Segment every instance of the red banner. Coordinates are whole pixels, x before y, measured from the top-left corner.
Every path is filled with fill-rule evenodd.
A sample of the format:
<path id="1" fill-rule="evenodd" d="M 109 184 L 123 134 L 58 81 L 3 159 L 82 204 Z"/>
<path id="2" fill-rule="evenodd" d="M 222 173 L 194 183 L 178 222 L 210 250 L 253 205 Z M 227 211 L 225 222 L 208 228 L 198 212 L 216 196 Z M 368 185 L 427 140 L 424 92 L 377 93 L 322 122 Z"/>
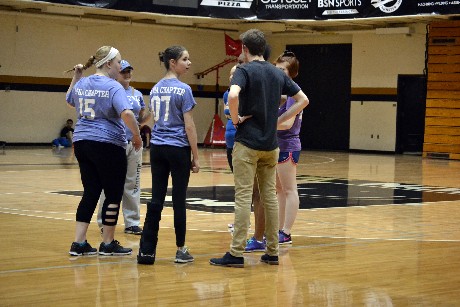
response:
<path id="1" fill-rule="evenodd" d="M 242 52 L 242 44 L 240 40 L 234 40 L 229 36 L 226 33 L 225 35 L 225 45 L 226 55 L 229 56 L 234 56 L 238 57 Z"/>

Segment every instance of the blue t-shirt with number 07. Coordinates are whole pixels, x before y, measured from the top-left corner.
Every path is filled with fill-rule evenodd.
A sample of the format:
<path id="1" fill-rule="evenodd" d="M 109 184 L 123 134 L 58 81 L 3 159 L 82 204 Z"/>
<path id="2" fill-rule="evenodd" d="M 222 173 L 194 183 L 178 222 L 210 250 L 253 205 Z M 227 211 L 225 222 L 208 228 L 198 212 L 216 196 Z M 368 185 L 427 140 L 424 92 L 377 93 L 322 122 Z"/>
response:
<path id="1" fill-rule="evenodd" d="M 182 82 L 175 78 L 169 79 L 161 79 L 152 89 L 150 93 L 150 108 L 153 112 L 154 120 L 155 124 L 152 130 L 151 144 L 156 145 L 167 145 L 179 147 L 185 147 L 190 146 L 188 140 L 185 129 L 184 114 L 193 109 L 196 104 L 190 86 Z"/>

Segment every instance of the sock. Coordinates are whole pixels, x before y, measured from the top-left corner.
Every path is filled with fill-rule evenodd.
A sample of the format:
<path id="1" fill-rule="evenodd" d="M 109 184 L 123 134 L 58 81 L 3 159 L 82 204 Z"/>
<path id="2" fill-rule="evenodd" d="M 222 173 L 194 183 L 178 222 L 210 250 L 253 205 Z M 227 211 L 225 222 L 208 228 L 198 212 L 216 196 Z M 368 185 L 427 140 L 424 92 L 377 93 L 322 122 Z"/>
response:
<path id="1" fill-rule="evenodd" d="M 103 242 L 105 246 L 106 246 L 110 245 L 113 241 L 109 243 L 107 243 Z"/>

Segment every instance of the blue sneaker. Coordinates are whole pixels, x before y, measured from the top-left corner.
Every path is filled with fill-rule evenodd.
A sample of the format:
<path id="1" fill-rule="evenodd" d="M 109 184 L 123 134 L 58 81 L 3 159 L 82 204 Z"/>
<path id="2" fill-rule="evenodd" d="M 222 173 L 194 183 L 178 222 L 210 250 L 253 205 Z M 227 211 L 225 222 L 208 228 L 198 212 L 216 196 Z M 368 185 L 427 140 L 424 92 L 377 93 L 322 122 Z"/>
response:
<path id="1" fill-rule="evenodd" d="M 280 245 L 287 244 L 292 244 L 291 234 L 288 235 L 281 230 L 279 230 L 279 243 Z"/>
<path id="2" fill-rule="evenodd" d="M 245 253 L 260 251 L 265 251 L 266 245 L 266 244 L 265 240 L 261 241 L 256 240 L 255 237 L 251 237 L 251 238 L 247 240 L 247 244 L 245 248 Z"/>

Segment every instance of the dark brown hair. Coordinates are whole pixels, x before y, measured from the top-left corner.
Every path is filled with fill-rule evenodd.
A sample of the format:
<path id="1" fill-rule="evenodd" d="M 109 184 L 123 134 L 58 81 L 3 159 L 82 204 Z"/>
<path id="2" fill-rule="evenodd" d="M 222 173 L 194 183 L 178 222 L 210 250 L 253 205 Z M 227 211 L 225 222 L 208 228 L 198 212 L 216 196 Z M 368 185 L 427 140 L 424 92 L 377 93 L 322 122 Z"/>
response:
<path id="1" fill-rule="evenodd" d="M 171 59 L 176 60 L 180 59 L 184 51 L 186 51 L 186 48 L 182 46 L 172 46 L 167 48 L 164 52 L 159 52 L 159 56 L 160 62 L 164 63 L 166 69 L 169 70 L 170 66 L 170 62 L 169 62 Z"/>
<path id="2" fill-rule="evenodd" d="M 266 46 L 266 42 L 265 37 L 263 32 L 257 29 L 251 29 L 247 31 L 240 35 L 240 38 L 242 42 L 242 44 L 248 48 L 250 54 L 254 56 L 263 56 L 265 51 Z"/>

